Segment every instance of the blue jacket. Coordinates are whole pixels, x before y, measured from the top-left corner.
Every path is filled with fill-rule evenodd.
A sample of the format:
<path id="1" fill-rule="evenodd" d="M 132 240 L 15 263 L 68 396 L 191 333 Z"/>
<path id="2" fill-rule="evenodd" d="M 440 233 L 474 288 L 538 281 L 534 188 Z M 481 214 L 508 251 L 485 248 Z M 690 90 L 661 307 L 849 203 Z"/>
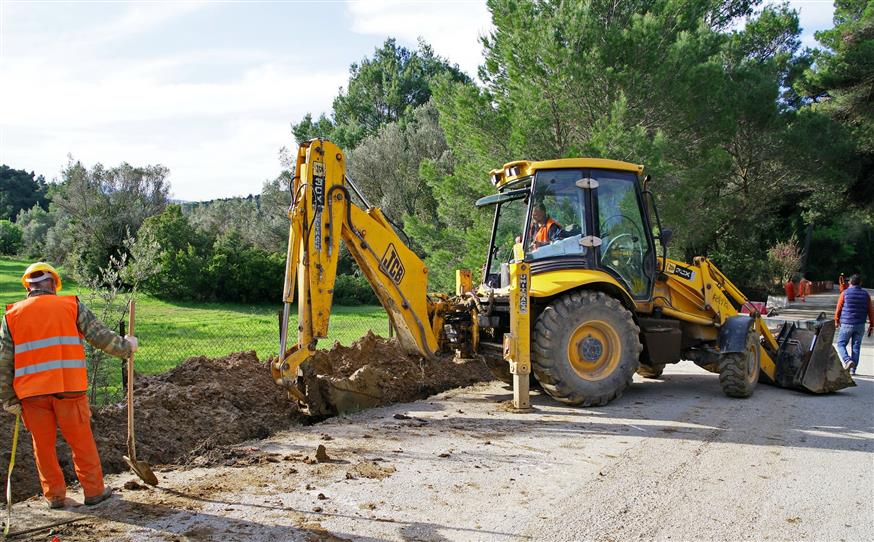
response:
<path id="1" fill-rule="evenodd" d="M 860 286 L 850 286 L 843 294 L 843 304 L 840 316 L 840 324 L 853 325 L 864 324 L 868 318 L 869 312 L 869 305 L 871 301 L 869 294 Z"/>

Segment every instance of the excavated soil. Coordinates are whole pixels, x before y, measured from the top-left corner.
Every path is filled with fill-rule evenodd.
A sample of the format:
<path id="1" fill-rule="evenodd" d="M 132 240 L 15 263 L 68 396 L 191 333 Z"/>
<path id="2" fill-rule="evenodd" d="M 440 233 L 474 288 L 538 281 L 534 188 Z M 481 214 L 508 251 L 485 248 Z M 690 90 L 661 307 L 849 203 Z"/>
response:
<path id="1" fill-rule="evenodd" d="M 135 397 L 137 459 L 167 468 L 172 466 L 244 463 L 232 446 L 251 439 L 261 439 L 302 420 L 303 416 L 281 388 L 275 385 L 265 364 L 258 360 L 254 352 L 243 352 L 216 359 L 193 357 L 167 373 L 151 376 L 136 376 Z M 337 344 L 329 351 L 319 351 L 305 366 L 320 389 L 321 415 L 417 399 L 452 388 L 491 379 L 491 375 L 482 361 L 441 358 L 432 361 L 403 352 L 395 341 L 379 338 L 370 333 L 347 348 Z M 126 454 L 126 405 L 122 403 L 96 409 L 92 416 L 92 427 L 106 474 L 129 470 L 121 456 Z M 22 425 L 13 477 L 13 495 L 17 501 L 40 493 L 29 434 Z M 14 417 L 3 415 L 0 419 L 0 459 L 4 473 L 9 461 Z M 58 446 L 59 460 L 69 483 L 76 479 L 67 445 Z"/>
<path id="2" fill-rule="evenodd" d="M 275 385 L 268 370 L 252 351 L 232 354 L 224 358 L 193 357 L 164 374 L 152 376 L 136 376 L 135 381 L 135 423 L 137 442 L 137 458 L 155 465 L 187 463 L 191 458 L 214 448 L 256 438 L 263 438 L 278 430 L 286 428 L 301 417 L 296 407 L 289 402 L 284 391 Z M 129 469 L 122 456 L 127 454 L 127 417 L 126 404 L 122 403 L 95 409 L 92 414 L 92 427 L 105 473 L 116 473 Z M 14 498 L 24 498 L 40 493 L 29 433 L 22 427 L 13 478 Z M 68 446 L 58 445 L 59 459 L 68 482 L 76 480 Z M 0 422 L 0 435 L 12 435 L 13 418 L 5 415 Z M 10 442 L 4 438 L 0 448 L 5 468 L 8 464 Z"/>
<path id="3" fill-rule="evenodd" d="M 475 359 L 454 359 L 450 356 L 444 356 L 431 360 L 403 351 L 395 340 L 384 339 L 370 332 L 347 348 L 336 343 L 330 351 L 318 351 L 303 369 L 307 375 L 307 392 L 311 413 L 325 415 L 353 412 L 367 408 L 418 399 L 452 388 L 492 379 L 492 375 L 483 362 Z"/>

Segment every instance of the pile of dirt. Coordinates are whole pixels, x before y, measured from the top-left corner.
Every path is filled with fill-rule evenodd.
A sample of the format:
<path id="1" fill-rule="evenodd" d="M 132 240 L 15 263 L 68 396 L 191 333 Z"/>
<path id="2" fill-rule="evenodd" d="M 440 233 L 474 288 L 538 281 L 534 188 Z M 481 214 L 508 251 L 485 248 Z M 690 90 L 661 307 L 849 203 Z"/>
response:
<path id="1" fill-rule="evenodd" d="M 233 354 L 225 358 L 211 359 L 204 357 L 191 358 L 169 372 L 153 376 L 136 376 L 135 381 L 135 421 L 137 441 L 137 457 L 154 465 L 187 463 L 193 458 L 214 448 L 268 436 L 275 431 L 286 428 L 302 417 L 283 389 L 275 385 L 268 369 L 253 351 Z M 126 455 L 127 419 L 126 403 L 96 408 L 92 414 L 92 426 L 105 474 L 129 470 L 122 457 Z M 27 498 L 40 492 L 32 451 L 31 436 L 22 426 L 13 478 L 14 499 Z M 0 459 L 6 467 L 8 463 L 14 417 L 4 416 L 0 422 L 0 435 L 8 435 L 0 444 Z M 58 449 L 59 460 L 69 483 L 76 480 L 68 447 L 62 444 Z"/>
<path id="2" fill-rule="evenodd" d="M 239 457 L 225 458 L 228 447 L 252 439 L 261 439 L 302 420 L 303 416 L 281 387 L 275 384 L 265 363 L 259 361 L 255 352 L 243 352 L 216 359 L 193 357 L 165 374 L 135 377 L 135 417 L 138 459 L 157 465 L 211 464 Z M 446 357 L 430 360 L 404 352 L 396 342 L 369 334 L 348 347 L 336 345 L 329 351 L 319 351 L 304 366 L 307 376 L 307 394 L 316 398 L 317 407 L 314 413 L 328 415 L 423 398 L 448 389 L 491 379 L 491 374 L 479 360 L 456 360 Z M 126 452 L 126 403 L 121 403 L 94 410 L 92 417 L 93 430 L 106 474 L 129 470 L 122 457 Z M 22 427 L 13 479 L 15 499 L 26 498 L 40 493 L 32 452 L 30 435 Z M 0 419 L 0 462 L 8 466 L 14 417 L 3 415 Z M 69 483 L 76 480 L 68 447 L 58 446 L 59 460 Z"/>
<path id="3" fill-rule="evenodd" d="M 427 359 L 417 354 L 405 352 L 396 340 L 381 338 L 369 332 L 348 348 L 336 343 L 331 350 L 317 352 L 304 367 L 308 401 L 311 414 L 326 415 L 341 414 L 393 403 L 420 399 L 448 389 L 464 386 L 494 378 L 481 360 L 469 359 L 456 359 L 451 356 L 439 356 L 434 359 Z"/>

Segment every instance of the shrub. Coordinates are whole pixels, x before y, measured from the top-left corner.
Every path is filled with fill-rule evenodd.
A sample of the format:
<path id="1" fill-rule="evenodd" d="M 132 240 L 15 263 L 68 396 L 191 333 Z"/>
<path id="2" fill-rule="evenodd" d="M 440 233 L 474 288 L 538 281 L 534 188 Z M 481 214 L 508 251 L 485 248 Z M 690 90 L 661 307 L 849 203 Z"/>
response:
<path id="1" fill-rule="evenodd" d="M 18 254 L 21 248 L 22 232 L 22 228 L 13 222 L 4 219 L 0 221 L 0 254 L 9 255 Z"/>
<path id="2" fill-rule="evenodd" d="M 333 303 L 340 305 L 378 305 L 379 302 L 368 281 L 362 276 L 341 274 L 337 276 L 334 288 L 334 292 Z"/>
<path id="3" fill-rule="evenodd" d="M 797 239 L 793 236 L 787 241 L 777 243 L 768 249 L 768 259 L 775 273 L 780 279 L 783 282 L 793 279 L 801 269 L 802 257 L 801 249 L 799 249 Z"/>

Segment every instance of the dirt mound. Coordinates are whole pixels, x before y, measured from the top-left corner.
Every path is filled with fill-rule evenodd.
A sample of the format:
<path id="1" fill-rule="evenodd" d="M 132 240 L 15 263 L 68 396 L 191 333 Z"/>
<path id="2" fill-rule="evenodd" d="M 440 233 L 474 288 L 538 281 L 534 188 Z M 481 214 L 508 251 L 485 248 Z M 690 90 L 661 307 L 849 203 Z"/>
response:
<path id="1" fill-rule="evenodd" d="M 301 420 L 302 415 L 283 389 L 275 384 L 265 364 L 259 361 L 254 352 L 243 352 L 216 359 L 193 357 L 165 374 L 135 377 L 135 417 L 138 459 L 150 462 L 153 466 L 179 464 L 204 465 L 248 460 L 228 453 L 229 447 L 247 440 L 264 438 Z M 381 338 L 370 333 L 347 348 L 336 344 L 330 351 L 318 351 L 304 367 L 308 382 L 307 393 L 316 396 L 320 414 L 327 415 L 422 398 L 452 388 L 490 379 L 491 375 L 482 361 L 442 358 L 427 360 L 404 352 L 395 341 Z M 106 474 L 129 470 L 121 455 L 126 454 L 126 405 L 121 403 L 96 409 L 92 417 L 93 430 Z M 27 498 L 40 492 L 33 456 L 30 436 L 22 426 L 13 481 L 15 499 Z M 8 466 L 14 417 L 0 415 L 0 459 L 3 470 Z M 76 479 L 67 445 L 58 446 L 59 460 L 69 483 Z"/>
<path id="2" fill-rule="evenodd" d="M 153 376 L 137 376 L 135 380 L 135 418 L 138 459 L 148 461 L 153 465 L 186 463 L 193 457 L 217 447 L 268 436 L 275 431 L 286 428 L 301 417 L 282 389 L 275 385 L 265 364 L 259 361 L 254 352 L 244 352 L 217 359 L 201 357 L 191 358 L 167 373 Z M 126 405 L 122 403 L 95 409 L 92 415 L 92 427 L 106 474 L 129 470 L 121 455 L 126 454 Z M 40 492 L 32 451 L 31 436 L 22 426 L 13 478 L 14 498 L 26 498 Z M 0 454 L 4 474 L 8 463 L 14 417 L 4 415 L 0 421 Z M 69 483 L 76 480 L 68 447 L 62 444 L 58 449 L 59 460 Z"/>
<path id="3" fill-rule="evenodd" d="M 419 355 L 405 352 L 395 340 L 385 339 L 369 333 L 348 347 L 336 343 L 331 350 L 317 352 L 304 367 L 310 410 L 312 414 L 329 415 L 358 411 L 367 408 L 423 398 L 451 388 L 464 386 L 493 378 L 482 361 L 454 359 L 450 356 L 439 356 L 431 361 Z"/>

